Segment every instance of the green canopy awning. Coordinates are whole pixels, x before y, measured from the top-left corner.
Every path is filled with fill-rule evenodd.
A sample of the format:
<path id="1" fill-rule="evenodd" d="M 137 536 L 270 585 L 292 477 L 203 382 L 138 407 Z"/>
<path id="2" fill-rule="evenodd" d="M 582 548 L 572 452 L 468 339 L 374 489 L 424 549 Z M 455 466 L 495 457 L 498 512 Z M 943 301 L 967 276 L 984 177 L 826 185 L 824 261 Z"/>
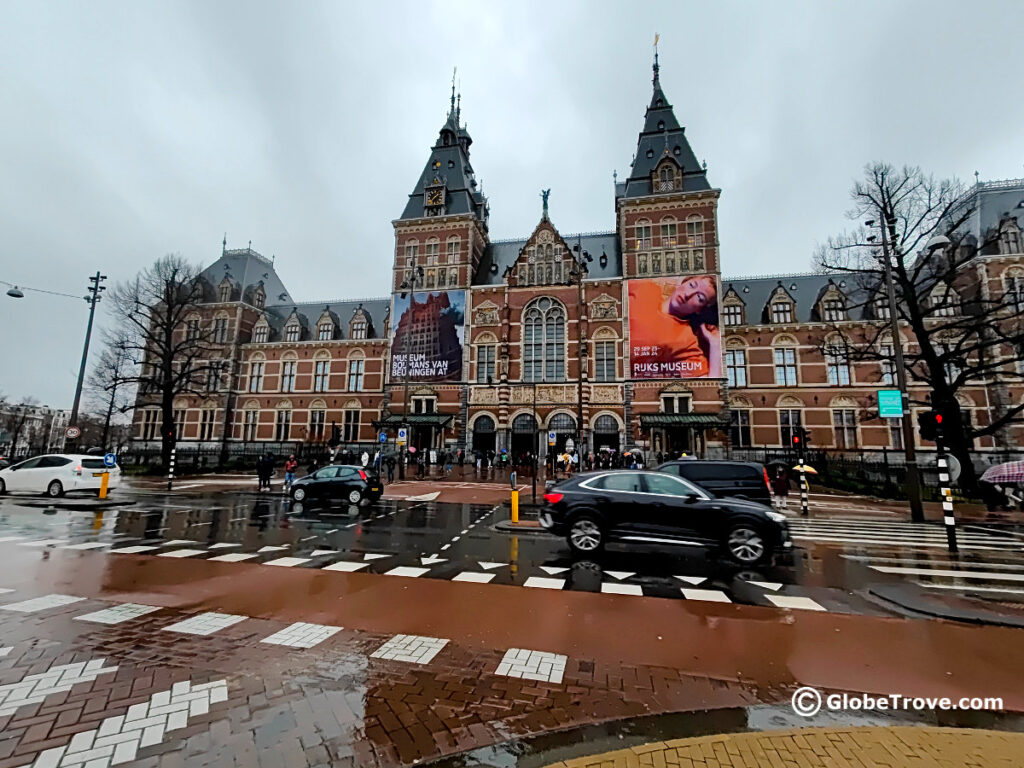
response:
<path id="1" fill-rule="evenodd" d="M 655 426 L 685 426 L 699 428 L 715 428 L 727 426 L 729 422 L 717 414 L 691 412 L 675 414 L 664 413 L 646 414 L 640 414 L 640 423 L 643 428 Z"/>
<path id="2" fill-rule="evenodd" d="M 397 428 L 406 424 L 414 426 L 425 425 L 441 427 L 446 426 L 455 418 L 451 414 L 431 413 L 429 414 L 411 414 L 404 416 L 400 414 L 388 416 L 386 419 L 371 422 L 375 428 Z"/>

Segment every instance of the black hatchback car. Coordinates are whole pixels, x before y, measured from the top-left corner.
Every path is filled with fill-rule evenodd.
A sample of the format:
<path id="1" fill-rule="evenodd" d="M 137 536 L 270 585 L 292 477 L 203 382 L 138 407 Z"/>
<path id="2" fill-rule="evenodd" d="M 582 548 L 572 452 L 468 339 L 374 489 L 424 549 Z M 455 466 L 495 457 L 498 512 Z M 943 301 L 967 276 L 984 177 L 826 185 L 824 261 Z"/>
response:
<path id="1" fill-rule="evenodd" d="M 658 466 L 657 471 L 664 472 L 693 482 L 716 497 L 728 497 L 751 500 L 770 506 L 772 502 L 771 488 L 767 471 L 763 465 L 755 462 L 692 459 L 667 462 Z"/>
<path id="2" fill-rule="evenodd" d="M 378 475 L 369 469 L 353 465 L 330 465 L 319 469 L 309 475 L 295 480 L 291 489 L 291 496 L 295 501 L 322 500 L 338 500 L 353 504 L 358 504 L 365 499 L 373 502 L 379 500 L 383 492 L 383 485 Z"/>
<path id="3" fill-rule="evenodd" d="M 590 556 L 612 541 L 630 544 L 697 546 L 724 550 L 732 560 L 743 565 L 752 565 L 769 561 L 774 554 L 792 547 L 785 516 L 755 502 L 731 498 L 719 499 L 684 479 L 656 471 L 619 470 L 579 474 L 554 486 L 544 495 L 545 505 L 540 515 L 540 524 L 547 530 L 566 539 L 574 553 Z"/>

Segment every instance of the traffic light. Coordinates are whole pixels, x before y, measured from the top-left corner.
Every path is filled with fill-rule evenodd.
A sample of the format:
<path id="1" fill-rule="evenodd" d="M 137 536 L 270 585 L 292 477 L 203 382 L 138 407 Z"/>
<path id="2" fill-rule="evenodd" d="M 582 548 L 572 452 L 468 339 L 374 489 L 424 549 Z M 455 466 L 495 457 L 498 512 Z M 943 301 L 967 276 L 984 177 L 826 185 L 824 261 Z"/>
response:
<path id="1" fill-rule="evenodd" d="M 939 413 L 930 410 L 918 413 L 918 423 L 919 433 L 922 439 L 931 441 L 935 441 L 942 422 L 942 417 Z"/>
<path id="2" fill-rule="evenodd" d="M 791 446 L 796 450 L 806 449 L 807 444 L 809 444 L 811 439 L 810 434 L 803 426 L 797 426 L 793 428 L 791 436 Z"/>

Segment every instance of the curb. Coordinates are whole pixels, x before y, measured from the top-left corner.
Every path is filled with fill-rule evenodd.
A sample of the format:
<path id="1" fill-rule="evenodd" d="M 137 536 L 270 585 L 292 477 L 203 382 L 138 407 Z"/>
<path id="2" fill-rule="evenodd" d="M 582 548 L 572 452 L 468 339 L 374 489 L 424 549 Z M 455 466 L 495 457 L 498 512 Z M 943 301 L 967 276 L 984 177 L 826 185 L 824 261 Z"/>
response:
<path id="1" fill-rule="evenodd" d="M 105 501 L 84 499 L 82 500 L 40 501 L 34 500 L 19 502 L 19 505 L 34 508 L 53 508 L 74 511 L 98 511 L 137 504 L 136 500 L 125 500 Z"/>
<path id="2" fill-rule="evenodd" d="M 960 598 L 962 608 L 945 602 L 936 597 L 910 589 L 904 584 L 876 584 L 868 588 L 869 594 L 912 612 L 936 618 L 963 623 L 1018 628 L 1024 628 L 1024 618 L 1004 615 L 975 605 L 971 598 Z M 964 587 L 965 591 L 969 592 L 970 587 Z"/>

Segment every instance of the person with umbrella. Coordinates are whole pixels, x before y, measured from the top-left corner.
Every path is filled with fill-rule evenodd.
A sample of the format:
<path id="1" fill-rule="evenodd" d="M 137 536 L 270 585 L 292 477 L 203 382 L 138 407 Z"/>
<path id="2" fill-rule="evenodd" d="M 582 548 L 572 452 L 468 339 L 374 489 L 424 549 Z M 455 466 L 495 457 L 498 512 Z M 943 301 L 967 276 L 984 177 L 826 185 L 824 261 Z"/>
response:
<path id="1" fill-rule="evenodd" d="M 987 498 L 986 505 L 990 511 L 1001 501 L 1006 500 L 1024 509 L 1024 496 L 1021 492 L 1021 487 L 1024 482 L 1024 461 L 1016 461 L 995 465 L 990 467 L 981 475 L 980 482 L 994 489 L 999 494 L 999 499 Z"/>
<path id="2" fill-rule="evenodd" d="M 790 483 L 788 471 L 785 465 L 779 464 L 775 464 L 773 468 L 774 470 L 771 480 L 771 488 L 774 498 L 776 508 L 785 510 L 787 507 L 788 498 L 790 487 Z"/>

